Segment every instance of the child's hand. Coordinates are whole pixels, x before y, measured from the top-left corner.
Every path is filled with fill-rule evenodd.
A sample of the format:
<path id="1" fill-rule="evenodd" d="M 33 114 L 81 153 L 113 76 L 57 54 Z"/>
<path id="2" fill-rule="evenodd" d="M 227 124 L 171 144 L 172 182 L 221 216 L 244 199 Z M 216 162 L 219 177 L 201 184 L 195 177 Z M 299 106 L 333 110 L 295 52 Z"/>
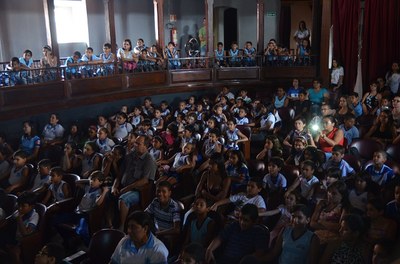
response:
<path id="1" fill-rule="evenodd" d="M 217 211 L 218 206 L 215 204 L 213 204 L 210 208 L 211 211 Z"/>
<path id="2" fill-rule="evenodd" d="M 106 193 L 108 192 L 110 188 L 107 186 L 103 186 L 102 189 L 103 192 Z"/>

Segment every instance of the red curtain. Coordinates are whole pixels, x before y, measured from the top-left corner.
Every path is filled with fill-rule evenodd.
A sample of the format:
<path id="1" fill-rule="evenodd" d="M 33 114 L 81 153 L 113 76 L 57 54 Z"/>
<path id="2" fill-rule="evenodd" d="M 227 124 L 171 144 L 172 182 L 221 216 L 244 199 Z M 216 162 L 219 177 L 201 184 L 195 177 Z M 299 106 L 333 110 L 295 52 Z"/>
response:
<path id="1" fill-rule="evenodd" d="M 362 54 L 363 78 L 364 87 L 368 87 L 367 85 L 378 77 L 385 77 L 386 72 L 390 70 L 392 62 L 399 61 L 400 57 L 400 0 L 365 0 L 364 23 L 363 35 Z"/>
<path id="2" fill-rule="evenodd" d="M 333 37 L 333 57 L 339 61 L 344 68 L 344 72 L 343 93 L 347 93 L 353 91 L 357 76 L 358 50 L 358 30 L 360 10 L 360 0 L 333 0 L 332 7 Z"/>

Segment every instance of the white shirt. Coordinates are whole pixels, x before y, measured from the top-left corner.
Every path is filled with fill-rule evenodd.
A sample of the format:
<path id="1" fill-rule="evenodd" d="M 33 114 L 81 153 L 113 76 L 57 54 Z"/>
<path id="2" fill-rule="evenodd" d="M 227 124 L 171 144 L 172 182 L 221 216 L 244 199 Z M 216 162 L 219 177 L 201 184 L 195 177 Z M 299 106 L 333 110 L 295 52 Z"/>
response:
<path id="1" fill-rule="evenodd" d="M 331 84 L 333 84 L 337 85 L 339 81 L 340 77 L 340 76 L 344 76 L 344 71 L 343 67 L 340 66 L 340 67 L 333 69 L 331 73 Z"/>

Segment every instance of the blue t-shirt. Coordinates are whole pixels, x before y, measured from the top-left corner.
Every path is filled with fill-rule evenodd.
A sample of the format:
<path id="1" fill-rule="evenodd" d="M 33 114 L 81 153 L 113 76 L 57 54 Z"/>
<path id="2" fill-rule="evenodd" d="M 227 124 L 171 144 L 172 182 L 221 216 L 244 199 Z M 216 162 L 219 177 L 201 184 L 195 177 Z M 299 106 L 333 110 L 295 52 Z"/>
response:
<path id="1" fill-rule="evenodd" d="M 322 103 L 324 100 L 324 94 L 327 94 L 328 92 L 326 88 L 321 88 L 317 93 L 314 89 L 310 88 L 312 89 L 308 89 L 309 99 L 313 104 L 322 104 Z"/>

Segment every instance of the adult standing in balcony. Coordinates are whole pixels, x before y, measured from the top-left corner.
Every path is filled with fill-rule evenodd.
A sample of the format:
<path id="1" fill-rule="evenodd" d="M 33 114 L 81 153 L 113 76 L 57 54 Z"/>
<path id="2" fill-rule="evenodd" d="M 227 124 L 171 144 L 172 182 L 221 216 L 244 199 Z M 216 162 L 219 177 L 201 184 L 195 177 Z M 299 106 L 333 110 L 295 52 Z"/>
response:
<path id="1" fill-rule="evenodd" d="M 52 49 L 49 45 L 45 45 L 43 48 L 43 56 L 40 60 L 40 67 L 43 68 L 54 68 L 58 66 L 58 57 L 53 54 Z M 44 81 L 55 80 L 57 71 L 53 69 L 54 70 L 50 70 L 42 71 L 41 74 Z"/>
<path id="2" fill-rule="evenodd" d="M 341 90 L 343 86 L 344 72 L 344 68 L 342 67 L 337 59 L 333 59 L 332 62 L 331 74 L 330 91 L 331 105 L 336 105 L 337 103 L 338 98 L 340 98 L 341 92 Z"/>
<path id="3" fill-rule="evenodd" d="M 300 21 L 299 24 L 298 30 L 296 31 L 294 35 L 294 39 L 296 42 L 298 47 L 302 44 L 303 40 L 308 40 L 309 42 L 310 33 L 311 32 L 307 29 L 305 21 Z"/>
<path id="4" fill-rule="evenodd" d="M 206 18 L 203 18 L 203 25 L 199 30 L 200 49 L 200 56 L 205 58 L 207 49 L 206 43 L 207 44 L 206 26 Z"/>

